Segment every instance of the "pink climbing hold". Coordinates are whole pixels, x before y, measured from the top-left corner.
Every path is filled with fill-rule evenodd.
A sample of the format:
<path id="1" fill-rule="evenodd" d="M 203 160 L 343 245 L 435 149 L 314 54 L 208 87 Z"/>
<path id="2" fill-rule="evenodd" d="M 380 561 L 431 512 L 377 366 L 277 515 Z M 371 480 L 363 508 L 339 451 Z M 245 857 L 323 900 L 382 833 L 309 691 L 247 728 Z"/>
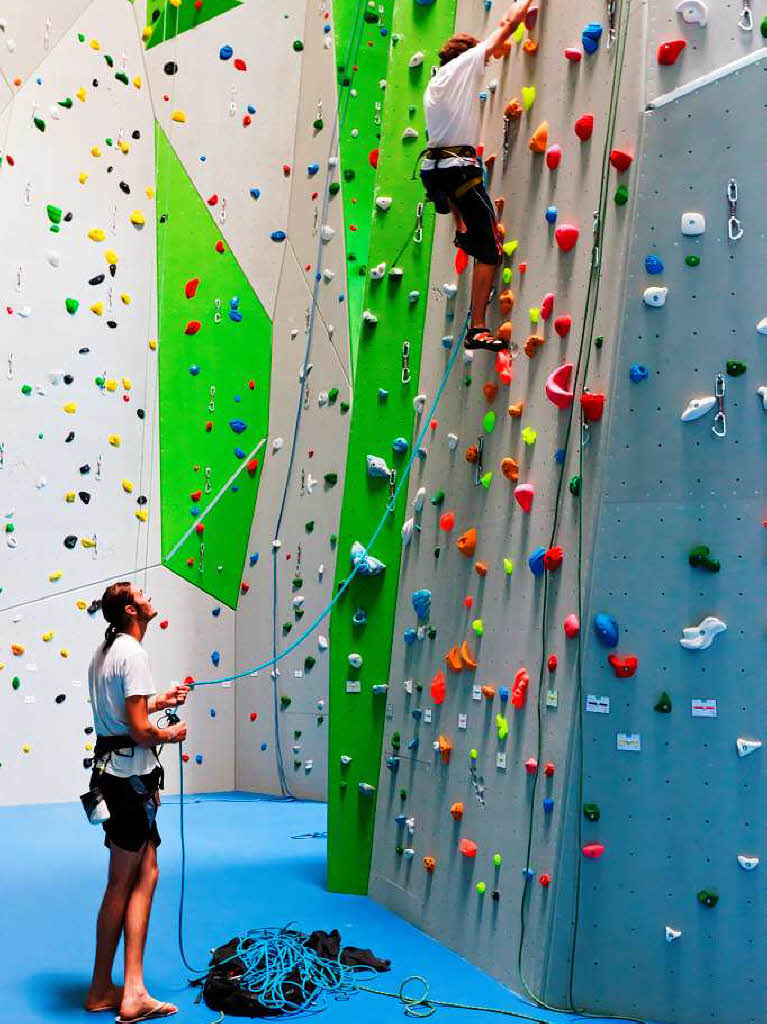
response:
<path id="1" fill-rule="evenodd" d="M 582 51 L 576 48 L 569 47 L 564 50 L 564 55 L 567 60 L 573 63 L 577 63 L 581 61 L 582 57 Z"/>
<path id="2" fill-rule="evenodd" d="M 580 629 L 580 623 L 576 614 L 570 613 L 565 619 L 563 625 L 564 631 L 568 639 L 573 639 L 579 635 Z"/>
<path id="3" fill-rule="evenodd" d="M 552 170 L 556 169 L 560 164 L 563 154 L 562 147 L 558 144 L 553 144 L 548 149 L 546 153 L 546 164 L 549 169 Z"/>
<path id="4" fill-rule="evenodd" d="M 555 297 L 553 293 L 546 293 L 542 301 L 540 309 L 540 315 L 543 320 L 547 322 L 550 317 L 554 306 Z"/>
<path id="5" fill-rule="evenodd" d="M 574 364 L 568 362 L 558 367 L 548 376 L 545 386 L 545 392 L 547 397 L 557 408 L 562 409 L 568 408 L 573 403 L 574 392 L 569 387 L 570 379 Z"/>
<path id="6" fill-rule="evenodd" d="M 194 320 L 190 320 L 187 324 L 184 331 L 184 335 L 195 335 L 201 328 L 201 322 Z"/>
<path id="7" fill-rule="evenodd" d="M 626 171 L 633 161 L 633 156 L 625 150 L 616 149 L 612 149 L 610 155 L 610 163 L 619 173 Z"/>
<path id="8" fill-rule="evenodd" d="M 532 4 L 526 12 L 524 19 L 525 28 L 529 31 L 533 29 L 537 21 L 539 10 L 538 4 Z"/>
<path id="9" fill-rule="evenodd" d="M 575 133 L 581 141 L 586 141 L 590 139 L 593 132 L 594 122 L 593 114 L 587 113 L 578 118 L 575 123 L 574 128 Z"/>
<path id="10" fill-rule="evenodd" d="M 660 44 L 657 53 L 658 64 L 664 66 L 669 66 L 674 64 L 681 53 L 686 47 L 686 41 L 682 39 L 675 39 Z"/>
<path id="11" fill-rule="evenodd" d="M 535 487 L 531 484 L 522 484 L 515 487 L 514 495 L 517 502 L 524 512 L 530 513 L 535 495 Z"/>
<path id="12" fill-rule="evenodd" d="M 531 775 L 536 774 L 538 767 L 538 760 L 532 757 L 525 762 L 525 768 L 527 773 Z"/>
<path id="13" fill-rule="evenodd" d="M 559 248 L 564 252 L 568 252 L 573 249 L 579 238 L 579 229 L 573 225 L 565 223 L 559 226 L 555 229 L 555 240 Z"/>
<path id="14" fill-rule="evenodd" d="M 572 318 L 568 315 L 562 315 L 554 319 L 554 329 L 558 336 L 565 337 L 570 331 L 572 324 Z"/>
<path id="15" fill-rule="evenodd" d="M 595 859 L 601 857 L 605 849 L 603 844 L 596 842 L 582 846 L 582 851 L 585 857 Z"/>
<path id="16" fill-rule="evenodd" d="M 195 296 L 200 280 L 199 278 L 193 278 L 186 282 L 185 287 L 185 295 L 189 300 Z"/>

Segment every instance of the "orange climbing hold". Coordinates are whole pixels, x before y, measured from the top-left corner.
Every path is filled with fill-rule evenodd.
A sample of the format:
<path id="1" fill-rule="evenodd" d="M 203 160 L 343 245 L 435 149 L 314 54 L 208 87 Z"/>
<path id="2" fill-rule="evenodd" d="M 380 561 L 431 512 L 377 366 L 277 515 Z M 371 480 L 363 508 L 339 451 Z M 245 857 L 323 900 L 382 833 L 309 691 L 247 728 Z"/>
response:
<path id="1" fill-rule="evenodd" d="M 476 574 L 481 577 L 485 577 L 488 570 L 486 564 L 480 561 L 477 561 L 474 566 Z"/>
<path id="2" fill-rule="evenodd" d="M 476 858 L 477 846 L 475 842 L 466 838 L 462 838 L 459 843 L 459 849 L 462 855 L 468 858 Z"/>
<path id="3" fill-rule="evenodd" d="M 472 444 L 467 447 L 465 458 L 468 463 L 473 464 L 477 462 L 478 456 L 478 449 L 476 444 Z"/>
<path id="4" fill-rule="evenodd" d="M 450 813 L 454 820 L 461 821 L 463 816 L 464 810 L 463 802 L 456 802 L 451 805 L 450 809 Z"/>
<path id="5" fill-rule="evenodd" d="M 544 121 L 538 126 L 529 140 L 528 147 L 532 152 L 539 153 L 545 153 L 547 147 L 549 126 L 548 122 Z"/>
<path id="6" fill-rule="evenodd" d="M 468 641 L 464 641 L 461 647 L 460 654 L 465 667 L 472 670 L 477 668 L 477 663 L 468 645 Z"/>
<path id="7" fill-rule="evenodd" d="M 502 341 L 507 343 L 510 342 L 512 333 L 512 325 L 510 321 L 506 321 L 499 326 L 497 332 L 497 337 Z"/>
<path id="8" fill-rule="evenodd" d="M 436 858 L 431 856 L 427 856 L 423 858 L 423 863 L 425 868 L 428 873 L 433 873 L 436 868 L 437 863 Z"/>
<path id="9" fill-rule="evenodd" d="M 477 537 L 477 533 L 476 528 L 470 528 L 461 535 L 456 541 L 456 545 L 461 553 L 465 556 L 469 558 L 473 557 L 476 549 Z"/>
<path id="10" fill-rule="evenodd" d="M 464 663 L 461 652 L 457 645 L 448 651 L 445 657 L 445 660 L 449 670 L 455 673 L 460 673 L 464 667 Z"/>
<path id="11" fill-rule="evenodd" d="M 518 461 L 510 457 L 507 457 L 502 460 L 501 469 L 503 476 L 510 481 L 514 482 L 518 481 L 519 475 Z"/>
<path id="12" fill-rule="evenodd" d="M 483 387 L 483 393 L 488 403 L 492 403 L 496 398 L 498 391 L 498 385 L 493 382 L 486 382 Z"/>
<path id="13" fill-rule="evenodd" d="M 524 401 L 520 401 L 520 402 L 513 404 L 508 407 L 508 412 L 510 417 L 520 419 L 524 408 Z"/>
<path id="14" fill-rule="evenodd" d="M 438 736 L 438 748 L 443 763 L 448 764 L 450 760 L 450 756 L 452 751 L 453 746 L 452 742 L 443 735 Z"/>
<path id="15" fill-rule="evenodd" d="M 430 693 L 435 705 L 438 705 L 444 702 L 446 689 L 444 672 L 438 671 L 432 679 L 430 687 Z"/>
<path id="16" fill-rule="evenodd" d="M 530 335 L 525 343 L 524 350 L 528 358 L 533 358 L 537 354 L 538 350 L 544 343 L 546 339 L 535 335 Z"/>
<path id="17" fill-rule="evenodd" d="M 515 297 L 511 290 L 507 289 L 502 292 L 499 297 L 499 301 L 502 314 L 507 315 L 510 313 L 514 305 Z"/>
<path id="18" fill-rule="evenodd" d="M 484 165 L 487 170 L 492 170 L 496 159 L 496 155 L 497 154 L 493 153 L 483 159 Z"/>
<path id="19" fill-rule="evenodd" d="M 489 685 L 482 685 L 481 690 L 482 695 L 487 699 L 490 700 L 494 699 L 495 693 L 495 688 Z"/>
<path id="20" fill-rule="evenodd" d="M 523 51 L 528 55 L 534 55 L 538 52 L 539 45 L 538 41 L 534 40 L 530 38 L 526 38 L 522 46 Z"/>
<path id="21" fill-rule="evenodd" d="M 504 117 L 514 120 L 518 119 L 522 116 L 523 110 L 523 106 L 517 97 L 514 97 L 508 101 L 504 109 Z"/>

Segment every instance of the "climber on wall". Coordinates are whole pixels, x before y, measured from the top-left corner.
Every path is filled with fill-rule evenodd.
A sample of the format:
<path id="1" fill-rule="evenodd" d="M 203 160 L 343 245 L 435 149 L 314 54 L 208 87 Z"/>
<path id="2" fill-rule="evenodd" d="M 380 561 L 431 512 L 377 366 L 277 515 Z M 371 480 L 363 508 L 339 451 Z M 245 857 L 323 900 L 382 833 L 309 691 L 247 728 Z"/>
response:
<path id="1" fill-rule="evenodd" d="M 137 585 L 122 581 L 107 587 L 100 603 L 108 628 L 88 667 L 89 689 L 97 738 L 89 795 L 101 809 L 97 817 L 89 811 L 91 821 L 103 821 L 105 844 L 110 851 L 108 882 L 98 917 L 94 971 L 85 1006 L 90 1012 L 119 1009 L 118 1022 L 154 1020 L 177 1012 L 177 1006 L 151 998 L 143 982 L 143 957 L 152 900 L 158 877 L 157 854 L 160 838 L 155 820 L 164 776 L 156 748 L 158 744 L 183 742 L 187 726 L 179 721 L 159 729 L 147 716 L 157 711 L 176 707 L 185 702 L 190 686 L 178 683 L 159 696 L 150 671 L 148 655 L 140 645 L 148 625 L 158 612 Z M 111 974 L 116 948 L 124 930 L 125 988 L 115 987 Z"/>
<path id="2" fill-rule="evenodd" d="M 471 295 L 471 325 L 465 340 L 465 348 L 499 351 L 508 347 L 508 343 L 497 339 L 485 326 L 485 313 L 502 252 L 494 207 L 483 186 L 482 167 L 476 151 L 480 132 L 480 85 L 486 65 L 491 57 L 502 58 L 504 44 L 524 19 L 534 0 L 518 0 L 507 11 L 496 30 L 484 42 L 464 32 L 452 36 L 439 51 L 441 67 L 431 79 L 425 93 L 424 100 L 429 143 L 419 172 L 429 200 L 434 202 L 438 213 L 453 213 L 456 224 L 455 244 L 475 259 Z"/>

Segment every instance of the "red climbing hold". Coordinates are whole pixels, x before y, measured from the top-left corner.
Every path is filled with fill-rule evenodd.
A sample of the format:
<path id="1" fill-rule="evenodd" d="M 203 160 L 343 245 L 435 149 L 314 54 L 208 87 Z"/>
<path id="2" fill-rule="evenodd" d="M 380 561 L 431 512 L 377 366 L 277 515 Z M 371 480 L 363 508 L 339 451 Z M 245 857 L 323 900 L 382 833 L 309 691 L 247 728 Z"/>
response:
<path id="1" fill-rule="evenodd" d="M 454 528 L 455 522 L 455 512 L 449 511 L 442 514 L 439 519 L 439 527 L 446 532 L 450 531 Z"/>
<path id="2" fill-rule="evenodd" d="M 536 774 L 538 767 L 538 763 L 535 758 L 531 757 L 525 763 L 525 768 L 527 773 L 531 775 Z"/>
<path id="3" fill-rule="evenodd" d="M 186 282 L 185 287 L 185 295 L 189 300 L 195 296 L 200 280 L 199 278 L 193 278 Z"/>
<path id="4" fill-rule="evenodd" d="M 286 177 L 290 176 L 291 172 L 291 166 L 284 163 L 283 168 L 283 173 L 285 177 Z"/>
<path id="5" fill-rule="evenodd" d="M 517 502 L 524 512 L 529 513 L 531 509 L 535 495 L 535 489 L 533 484 L 520 484 L 515 489 L 514 496 Z"/>
<path id="6" fill-rule="evenodd" d="M 242 119 L 242 124 L 245 128 L 251 124 L 251 117 L 249 114 L 245 114 Z"/>
<path id="7" fill-rule="evenodd" d="M 430 688 L 431 698 L 436 706 L 444 702 L 446 690 L 445 677 L 443 671 L 438 671 L 433 678 L 431 682 Z"/>
<path id="8" fill-rule="evenodd" d="M 218 240 L 215 245 L 215 249 L 219 254 L 223 254 L 225 252 L 225 248 L 224 244 L 222 240 Z"/>
<path id="9" fill-rule="evenodd" d="M 601 857 L 604 852 L 604 848 L 603 844 L 597 842 L 584 845 L 582 849 L 584 856 L 595 859 Z"/>
<path id="10" fill-rule="evenodd" d="M 633 161 L 633 156 L 625 150 L 616 149 L 612 149 L 610 155 L 610 163 L 618 172 L 622 172 L 626 171 Z"/>
<path id="11" fill-rule="evenodd" d="M 253 459 L 248 462 L 247 466 L 247 470 L 250 476 L 254 476 L 258 469 L 259 464 L 257 459 Z"/>
<path id="12" fill-rule="evenodd" d="M 604 411 L 605 399 L 605 395 L 600 393 L 584 392 L 581 396 L 580 403 L 586 420 L 595 422 L 600 420 Z"/>
<path id="13" fill-rule="evenodd" d="M 168 620 L 162 620 L 160 623 L 160 628 L 164 630 L 168 629 L 168 624 L 169 626 Z"/>
<path id="14" fill-rule="evenodd" d="M 209 206 L 213 206 L 217 205 L 219 200 L 217 194 L 213 194 L 208 198 L 207 202 Z"/>
<path id="15" fill-rule="evenodd" d="M 563 625 L 564 631 L 568 639 L 572 639 L 578 636 L 580 631 L 580 623 L 578 617 L 573 612 L 565 618 Z"/>
<path id="16" fill-rule="evenodd" d="M 562 315 L 554 319 L 554 329 L 558 336 L 565 337 L 570 331 L 572 324 L 572 318 L 568 315 Z"/>
<path id="17" fill-rule="evenodd" d="M 539 882 L 542 887 L 546 888 L 550 885 L 551 881 L 550 875 L 544 873 L 539 876 Z"/>
<path id="18" fill-rule="evenodd" d="M 247 71 L 247 66 L 245 60 L 240 58 L 236 58 L 233 63 L 235 68 L 239 71 Z"/>
<path id="19" fill-rule="evenodd" d="M 552 673 L 556 670 L 558 663 L 557 655 L 553 654 L 548 657 L 547 662 L 547 667 L 549 672 Z"/>
<path id="20" fill-rule="evenodd" d="M 197 333 L 201 328 L 201 322 L 194 320 L 190 320 L 187 324 L 184 331 L 184 335 L 193 335 Z"/>
<path id="21" fill-rule="evenodd" d="M 255 389 L 255 381 L 251 378 L 248 382 L 248 387 L 251 391 Z"/>
<path id="22" fill-rule="evenodd" d="M 566 59 L 574 63 L 580 62 L 582 58 L 582 51 L 576 48 L 571 48 L 569 47 L 564 50 L 564 55 Z"/>
<path id="23" fill-rule="evenodd" d="M 543 320 L 546 321 L 550 318 L 554 305 L 555 297 L 553 293 L 547 293 L 544 297 L 540 309 L 540 315 Z"/>
<path id="24" fill-rule="evenodd" d="M 192 492 L 190 496 L 192 501 L 197 501 L 201 500 L 202 494 L 201 489 L 196 491 Z"/>
<path id="25" fill-rule="evenodd" d="M 500 351 L 496 354 L 495 365 L 495 369 L 498 374 L 503 384 L 508 385 L 512 382 L 513 377 L 512 362 L 512 356 L 509 349 Z"/>
<path id="26" fill-rule="evenodd" d="M 213 424 L 212 421 L 207 421 L 205 425 L 205 428 L 206 432 L 211 432 L 213 428 Z"/>
<path id="27" fill-rule="evenodd" d="M 593 132 L 594 122 L 593 114 L 587 113 L 578 118 L 575 123 L 574 128 L 575 133 L 581 141 L 586 141 L 590 139 Z"/>
<path id="28" fill-rule="evenodd" d="M 519 267 L 518 267 L 520 275 L 524 275 L 526 273 L 527 269 L 527 263 L 528 262 L 524 261 L 519 263 Z"/>
<path id="29" fill-rule="evenodd" d="M 473 597 L 469 595 L 463 598 L 463 603 L 466 608 L 469 609 L 473 606 Z"/>
<path id="30" fill-rule="evenodd" d="M 195 531 L 199 536 L 203 534 L 205 527 L 203 522 L 197 522 L 194 527 Z"/>
<path id="31" fill-rule="evenodd" d="M 629 655 L 621 657 L 615 654 L 608 656 L 608 662 L 612 667 L 617 678 L 626 678 L 631 677 L 635 674 L 638 664 L 638 660 L 636 656 Z"/>
<path id="32" fill-rule="evenodd" d="M 548 149 L 546 153 L 546 166 L 551 170 L 557 169 L 561 161 L 563 153 L 562 148 L 559 144 L 553 144 Z"/>
<path id="33" fill-rule="evenodd" d="M 559 546 L 555 546 L 548 549 L 544 555 L 544 566 L 547 571 L 552 572 L 559 568 L 563 560 L 563 549 Z"/>
<path id="34" fill-rule="evenodd" d="M 203 0 L 195 0 L 194 7 L 197 12 L 201 11 L 203 4 Z"/>
<path id="35" fill-rule="evenodd" d="M 437 430 L 438 426 L 438 422 L 435 418 L 430 421 L 430 429 L 433 431 Z"/>
<path id="36" fill-rule="evenodd" d="M 459 849 L 463 856 L 470 858 L 476 858 L 477 846 L 475 842 L 466 838 L 462 838 L 459 843 Z"/>
<path id="37" fill-rule="evenodd" d="M 547 762 L 544 767 L 544 774 L 548 777 L 552 777 L 555 773 L 555 766 L 553 762 Z"/>
<path id="38" fill-rule="evenodd" d="M 371 166 L 376 170 L 378 166 L 379 153 L 379 149 L 375 148 L 369 152 L 368 157 L 368 161 Z"/>
<path id="39" fill-rule="evenodd" d="M 462 275 L 468 263 L 468 256 L 461 248 L 457 248 L 455 259 L 455 270 L 457 275 Z"/>
<path id="40" fill-rule="evenodd" d="M 250 715 L 250 721 L 252 722 L 256 721 L 258 716 L 257 712 L 251 712 Z"/>
<path id="41" fill-rule="evenodd" d="M 578 240 L 579 234 L 578 228 L 570 224 L 562 224 L 555 229 L 555 240 L 560 249 L 565 252 L 572 250 Z"/>
<path id="42" fill-rule="evenodd" d="M 526 701 L 527 692 L 529 684 L 529 674 L 526 668 L 522 667 L 516 674 L 512 691 L 511 703 L 515 708 L 519 709 L 523 707 Z"/>
<path id="43" fill-rule="evenodd" d="M 249 590 L 249 583 L 248 583 L 244 581 L 240 583 L 240 587 L 241 593 L 246 594 Z"/>
<path id="44" fill-rule="evenodd" d="M 669 66 L 674 64 L 681 53 L 686 47 L 686 41 L 682 39 L 676 39 L 662 43 L 659 47 L 657 53 L 657 59 L 659 65 Z"/>

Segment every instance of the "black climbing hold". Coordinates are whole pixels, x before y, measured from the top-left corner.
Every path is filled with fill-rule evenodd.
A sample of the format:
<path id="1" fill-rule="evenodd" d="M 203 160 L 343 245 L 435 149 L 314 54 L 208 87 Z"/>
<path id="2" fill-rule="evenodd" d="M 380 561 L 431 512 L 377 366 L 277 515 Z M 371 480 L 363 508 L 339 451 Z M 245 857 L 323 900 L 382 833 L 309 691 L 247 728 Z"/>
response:
<path id="1" fill-rule="evenodd" d="M 136 410 L 138 418 L 143 420 L 145 416 L 145 412 L 144 409 L 140 408 Z"/>
<path id="2" fill-rule="evenodd" d="M 167 215 L 168 214 L 164 213 L 160 215 L 159 222 L 162 224 L 166 223 L 167 219 Z"/>
<path id="3" fill-rule="evenodd" d="M 89 615 L 93 615 L 101 609 L 101 598 L 97 599 L 94 599 L 88 607 L 87 611 Z"/>
<path id="4" fill-rule="evenodd" d="M 161 11 L 159 8 L 152 11 L 151 18 L 152 23 L 156 22 L 160 18 Z"/>
<path id="5" fill-rule="evenodd" d="M 127 182 L 122 181 L 119 183 L 119 187 L 123 193 L 127 195 L 131 193 L 130 187 Z"/>
<path id="6" fill-rule="evenodd" d="M 105 274 L 100 274 L 88 280 L 89 285 L 95 286 L 99 285 L 103 283 L 105 279 Z"/>
<path id="7" fill-rule="evenodd" d="M 430 639 L 436 638 L 437 634 L 437 627 L 432 624 L 427 628 L 427 634 Z"/>
<path id="8" fill-rule="evenodd" d="M 115 264 L 110 264 L 109 266 L 109 270 L 111 277 L 115 278 L 116 270 L 117 268 Z"/>
<path id="9" fill-rule="evenodd" d="M 88 492 L 82 491 L 78 493 L 82 502 L 87 505 L 89 503 L 91 496 Z"/>
<path id="10" fill-rule="evenodd" d="M 68 535 L 64 540 L 64 545 L 67 549 L 72 550 L 76 546 L 77 542 L 77 537 L 74 535 Z"/>
<path id="11" fill-rule="evenodd" d="M 340 401 L 339 408 L 342 415 L 348 412 L 350 407 L 349 403 L 345 401 Z"/>
<path id="12" fill-rule="evenodd" d="M 697 895 L 699 902 L 707 907 L 712 908 L 716 906 L 719 899 L 718 895 L 707 890 L 703 889 L 698 892 Z"/>
<path id="13" fill-rule="evenodd" d="M 178 70 L 178 64 L 174 61 L 167 61 L 164 66 L 164 70 L 165 74 L 171 76 L 176 74 Z"/>
<path id="14" fill-rule="evenodd" d="M 93 764 L 93 758 L 83 758 L 83 769 L 90 769 Z"/>
<path id="15" fill-rule="evenodd" d="M 94 731 L 94 727 L 92 726 L 86 726 L 84 729 L 84 734 L 87 735 L 91 735 Z"/>
<path id="16" fill-rule="evenodd" d="M 71 430 L 65 439 L 65 443 L 70 443 L 75 437 L 75 432 Z"/>
<path id="17" fill-rule="evenodd" d="M 600 810 L 597 804 L 593 803 L 585 803 L 583 806 L 583 813 L 585 818 L 592 822 L 600 821 Z"/>
<path id="18" fill-rule="evenodd" d="M 324 480 L 327 486 L 330 487 L 334 486 L 337 482 L 337 474 L 334 472 L 329 472 L 324 475 Z"/>
<path id="19" fill-rule="evenodd" d="M 78 354 L 83 354 L 81 355 L 87 354 L 91 351 L 89 347 L 83 347 L 79 349 L 78 350 Z"/>
<path id="20" fill-rule="evenodd" d="M 312 656 L 307 656 L 304 661 L 304 672 L 310 672 L 317 660 Z"/>
<path id="21" fill-rule="evenodd" d="M 292 702 L 292 698 L 286 695 L 282 695 L 280 698 L 280 703 L 282 708 L 287 708 Z"/>
<path id="22" fill-rule="evenodd" d="M 65 214 L 63 218 L 64 222 L 71 222 L 73 218 L 73 215 L 71 211 Z"/>
<path id="23" fill-rule="evenodd" d="M 302 732 L 301 730 L 294 730 L 293 735 L 294 740 L 297 740 L 301 738 Z"/>
<path id="24" fill-rule="evenodd" d="M 117 322 L 112 320 L 110 320 L 106 321 L 106 323 L 109 328 L 114 329 L 117 327 Z"/>
<path id="25" fill-rule="evenodd" d="M 434 556 L 435 558 L 439 558 L 440 554 L 440 549 L 441 548 L 437 547 L 434 550 Z"/>
<path id="26" fill-rule="evenodd" d="M 135 140 L 140 140 L 141 136 L 140 130 L 136 129 L 131 133 L 131 137 Z"/>
<path id="27" fill-rule="evenodd" d="M 55 697 L 55 701 L 58 705 L 59 704 L 63 703 L 66 699 L 66 694 L 62 693 L 61 693 Z"/>
<path id="28" fill-rule="evenodd" d="M 654 706 L 654 710 L 657 712 L 667 714 L 671 713 L 672 709 L 672 704 L 670 696 L 667 692 L 663 691 Z"/>
<path id="29" fill-rule="evenodd" d="M 492 893 L 492 900 L 497 903 L 500 899 L 500 891 L 498 890 L 493 890 Z"/>
<path id="30" fill-rule="evenodd" d="M 84 464 L 78 468 L 81 475 L 85 475 L 89 474 L 90 470 L 89 464 Z"/>
<path id="31" fill-rule="evenodd" d="M 143 495 L 139 495 L 137 499 L 137 504 L 140 506 L 144 506 L 147 502 L 147 498 Z"/>
<path id="32" fill-rule="evenodd" d="M 65 374 L 63 380 L 65 384 L 70 385 L 74 382 L 75 377 L 71 374 Z"/>

